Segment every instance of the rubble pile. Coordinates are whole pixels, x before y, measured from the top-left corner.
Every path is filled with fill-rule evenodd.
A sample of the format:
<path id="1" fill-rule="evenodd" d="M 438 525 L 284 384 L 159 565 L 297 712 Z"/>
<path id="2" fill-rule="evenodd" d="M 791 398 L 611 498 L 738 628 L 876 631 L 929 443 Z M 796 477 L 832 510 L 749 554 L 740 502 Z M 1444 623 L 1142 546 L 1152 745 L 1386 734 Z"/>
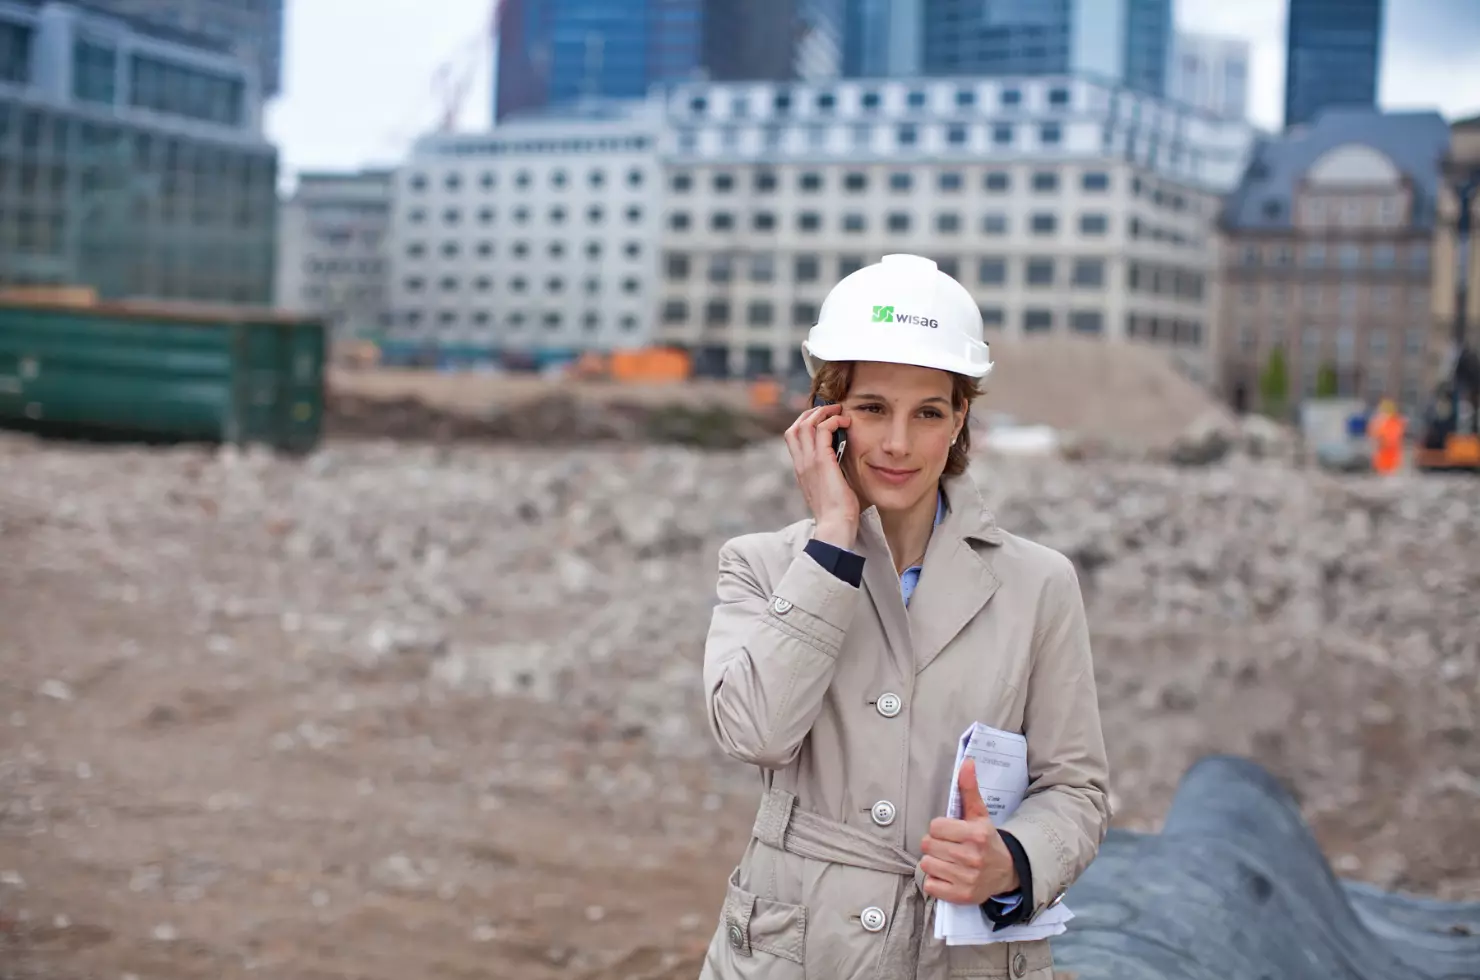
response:
<path id="1" fill-rule="evenodd" d="M 749 823 L 754 773 L 717 755 L 703 719 L 700 668 L 718 545 L 733 534 L 779 526 L 805 513 L 779 441 L 717 454 L 668 445 L 555 448 L 344 440 L 297 461 L 257 451 L 59 447 L 0 436 L 0 547 L 7 556 L 0 605 L 14 659 L 0 688 L 0 716 L 24 726 L 0 742 L 0 800 L 16 801 L 0 818 L 0 871 L 49 810 L 34 801 L 81 792 L 97 808 L 104 787 L 170 800 L 217 800 L 220 819 L 260 819 L 276 850 L 298 832 L 306 854 L 325 846 L 311 825 L 253 810 L 253 801 L 296 792 L 293 814 L 335 813 L 335 861 L 370 880 L 391 856 L 388 826 L 412 840 L 471 839 L 550 813 L 590 812 L 593 835 L 657 833 L 729 860 Z M 1480 735 L 1480 561 L 1480 484 L 1446 479 L 1338 477 L 1236 452 L 1208 466 L 1021 458 L 974 464 L 1003 527 L 1062 550 L 1077 563 L 1091 620 L 1118 824 L 1155 828 L 1185 767 L 1208 751 L 1247 753 L 1285 778 L 1341 874 L 1449 898 L 1480 898 Z M 417 870 L 427 889 L 457 889 L 444 857 L 442 877 Z M 350 801 L 322 800 L 329 779 L 343 779 Z M 467 930 L 504 935 L 481 919 Z M 394 799 L 383 786 L 415 787 Z M 70 775 L 85 761 L 89 783 Z"/>

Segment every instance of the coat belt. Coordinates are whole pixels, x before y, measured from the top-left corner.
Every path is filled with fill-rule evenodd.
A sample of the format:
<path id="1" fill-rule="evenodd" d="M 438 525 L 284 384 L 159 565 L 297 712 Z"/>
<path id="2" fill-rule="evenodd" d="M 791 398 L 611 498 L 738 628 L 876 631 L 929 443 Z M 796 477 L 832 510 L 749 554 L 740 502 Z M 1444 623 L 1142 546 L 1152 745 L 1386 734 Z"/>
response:
<path id="1" fill-rule="evenodd" d="M 934 965 L 945 957 L 945 945 L 927 936 L 925 928 L 934 910 L 935 899 L 923 893 L 924 876 L 915 858 L 898 846 L 877 839 L 862 831 L 798 807 L 795 795 L 773 787 L 763 797 L 752 832 L 755 839 L 771 847 L 801 857 L 911 878 L 897 893 L 876 975 L 891 980 L 916 976 L 917 968 L 923 976 L 945 976 L 945 969 Z"/>

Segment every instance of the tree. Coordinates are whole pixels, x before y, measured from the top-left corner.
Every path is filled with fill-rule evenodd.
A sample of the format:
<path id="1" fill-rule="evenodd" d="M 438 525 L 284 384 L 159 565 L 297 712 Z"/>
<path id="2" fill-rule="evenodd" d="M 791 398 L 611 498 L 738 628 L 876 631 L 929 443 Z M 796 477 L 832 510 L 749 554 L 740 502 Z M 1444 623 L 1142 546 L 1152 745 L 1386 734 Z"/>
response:
<path id="1" fill-rule="evenodd" d="M 1260 406 L 1265 414 L 1274 418 L 1284 418 L 1287 412 L 1288 386 L 1288 372 L 1282 348 L 1276 347 L 1271 352 L 1266 365 L 1259 378 Z"/>
<path id="2" fill-rule="evenodd" d="M 1338 382 L 1336 368 L 1328 362 L 1321 365 L 1318 371 L 1316 381 L 1315 398 L 1335 398 L 1338 394 Z"/>

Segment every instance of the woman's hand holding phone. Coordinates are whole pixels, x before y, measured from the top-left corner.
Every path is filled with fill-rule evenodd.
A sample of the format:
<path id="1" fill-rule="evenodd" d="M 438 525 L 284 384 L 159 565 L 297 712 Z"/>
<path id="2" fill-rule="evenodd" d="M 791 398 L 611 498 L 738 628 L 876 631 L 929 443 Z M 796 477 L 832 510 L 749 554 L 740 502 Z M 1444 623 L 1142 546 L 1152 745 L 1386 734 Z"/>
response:
<path id="1" fill-rule="evenodd" d="M 833 442 L 834 433 L 847 428 L 852 423 L 837 404 L 828 404 L 806 410 L 786 431 L 785 438 L 793 463 L 798 484 L 817 523 L 814 539 L 851 551 L 856 538 L 861 508 L 858 497 L 844 475 Z"/>

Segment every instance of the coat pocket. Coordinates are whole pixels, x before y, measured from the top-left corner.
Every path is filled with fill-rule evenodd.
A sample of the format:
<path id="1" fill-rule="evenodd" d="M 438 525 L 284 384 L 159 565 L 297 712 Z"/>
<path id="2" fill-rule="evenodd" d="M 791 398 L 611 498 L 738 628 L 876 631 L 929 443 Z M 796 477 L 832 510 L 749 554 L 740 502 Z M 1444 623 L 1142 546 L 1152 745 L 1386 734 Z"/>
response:
<path id="1" fill-rule="evenodd" d="M 724 980 L 751 978 L 778 979 L 804 977 L 806 910 L 803 906 L 783 903 L 761 898 L 738 886 L 739 871 L 738 867 L 729 879 L 720 926 L 707 955 L 704 976 Z"/>

